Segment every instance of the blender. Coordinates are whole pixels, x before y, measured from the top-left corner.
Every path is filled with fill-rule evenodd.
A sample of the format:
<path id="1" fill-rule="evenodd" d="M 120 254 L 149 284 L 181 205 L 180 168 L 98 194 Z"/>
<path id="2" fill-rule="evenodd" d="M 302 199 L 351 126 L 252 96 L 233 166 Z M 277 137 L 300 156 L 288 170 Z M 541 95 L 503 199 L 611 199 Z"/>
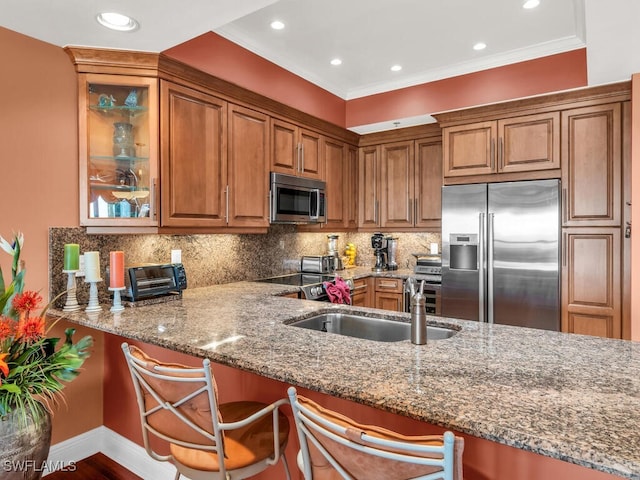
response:
<path id="1" fill-rule="evenodd" d="M 386 266 L 388 270 L 398 270 L 397 257 L 397 249 L 398 241 L 397 237 L 386 237 L 387 251 L 387 266 Z"/>
<path id="2" fill-rule="evenodd" d="M 333 257 L 333 270 L 342 270 L 343 268 L 342 260 L 340 254 L 338 250 L 338 241 L 339 235 L 333 234 L 328 234 L 327 237 L 328 241 L 328 245 L 327 249 L 328 255 Z"/>

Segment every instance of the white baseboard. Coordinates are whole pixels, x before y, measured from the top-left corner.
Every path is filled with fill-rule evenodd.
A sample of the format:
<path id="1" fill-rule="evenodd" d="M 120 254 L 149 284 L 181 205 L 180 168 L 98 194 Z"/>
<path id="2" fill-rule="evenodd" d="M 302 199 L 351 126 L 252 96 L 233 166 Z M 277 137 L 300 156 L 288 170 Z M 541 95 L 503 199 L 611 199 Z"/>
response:
<path id="1" fill-rule="evenodd" d="M 154 460 L 148 455 L 143 447 L 129 440 L 106 427 L 102 426 L 54 445 L 51 447 L 47 463 L 53 469 L 73 468 L 74 463 L 100 452 L 145 480 L 173 480 L 176 472 L 175 467 L 167 462 L 159 462 Z"/>

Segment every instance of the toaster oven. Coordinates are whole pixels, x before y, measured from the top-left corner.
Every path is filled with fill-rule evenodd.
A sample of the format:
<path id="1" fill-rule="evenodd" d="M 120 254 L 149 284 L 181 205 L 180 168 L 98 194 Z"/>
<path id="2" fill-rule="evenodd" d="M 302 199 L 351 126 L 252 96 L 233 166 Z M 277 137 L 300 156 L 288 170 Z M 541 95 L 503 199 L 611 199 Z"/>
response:
<path id="1" fill-rule="evenodd" d="M 125 289 L 121 295 L 124 300 L 134 301 L 163 296 L 180 294 L 183 290 L 187 288 L 187 282 L 185 270 L 181 263 L 175 263 L 173 264 L 144 264 L 128 266 L 125 269 Z M 109 274 L 107 267 L 107 278 Z"/>

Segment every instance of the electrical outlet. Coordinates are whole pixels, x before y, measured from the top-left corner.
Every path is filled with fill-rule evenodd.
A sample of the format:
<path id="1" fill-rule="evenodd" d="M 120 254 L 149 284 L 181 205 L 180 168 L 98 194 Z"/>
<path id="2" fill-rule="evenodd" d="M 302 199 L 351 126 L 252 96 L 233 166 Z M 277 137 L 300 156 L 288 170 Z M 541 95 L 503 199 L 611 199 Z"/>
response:
<path id="1" fill-rule="evenodd" d="M 182 263 L 181 256 L 181 249 L 172 249 L 171 252 L 171 263 L 175 264 L 180 263 Z"/>

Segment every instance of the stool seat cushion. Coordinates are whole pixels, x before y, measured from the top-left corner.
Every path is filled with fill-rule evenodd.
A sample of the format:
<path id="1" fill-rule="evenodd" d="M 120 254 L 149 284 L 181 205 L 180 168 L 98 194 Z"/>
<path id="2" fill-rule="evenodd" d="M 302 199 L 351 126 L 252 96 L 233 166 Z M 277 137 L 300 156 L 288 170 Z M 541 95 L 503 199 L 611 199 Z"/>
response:
<path id="1" fill-rule="evenodd" d="M 230 470 L 242 468 L 273 456 L 274 452 L 273 427 L 273 415 L 269 414 L 242 428 L 225 431 L 224 441 L 225 461 L 225 469 Z M 219 471 L 219 459 L 216 453 L 182 447 L 171 443 L 170 450 L 175 459 L 180 463 L 194 469 L 208 471 Z M 241 420 L 268 406 L 264 403 L 251 401 L 239 401 L 219 405 L 219 411 L 224 423 L 229 423 Z M 279 413 L 279 439 L 281 450 L 284 450 L 287 443 L 289 431 L 289 421 L 283 413 Z"/>

